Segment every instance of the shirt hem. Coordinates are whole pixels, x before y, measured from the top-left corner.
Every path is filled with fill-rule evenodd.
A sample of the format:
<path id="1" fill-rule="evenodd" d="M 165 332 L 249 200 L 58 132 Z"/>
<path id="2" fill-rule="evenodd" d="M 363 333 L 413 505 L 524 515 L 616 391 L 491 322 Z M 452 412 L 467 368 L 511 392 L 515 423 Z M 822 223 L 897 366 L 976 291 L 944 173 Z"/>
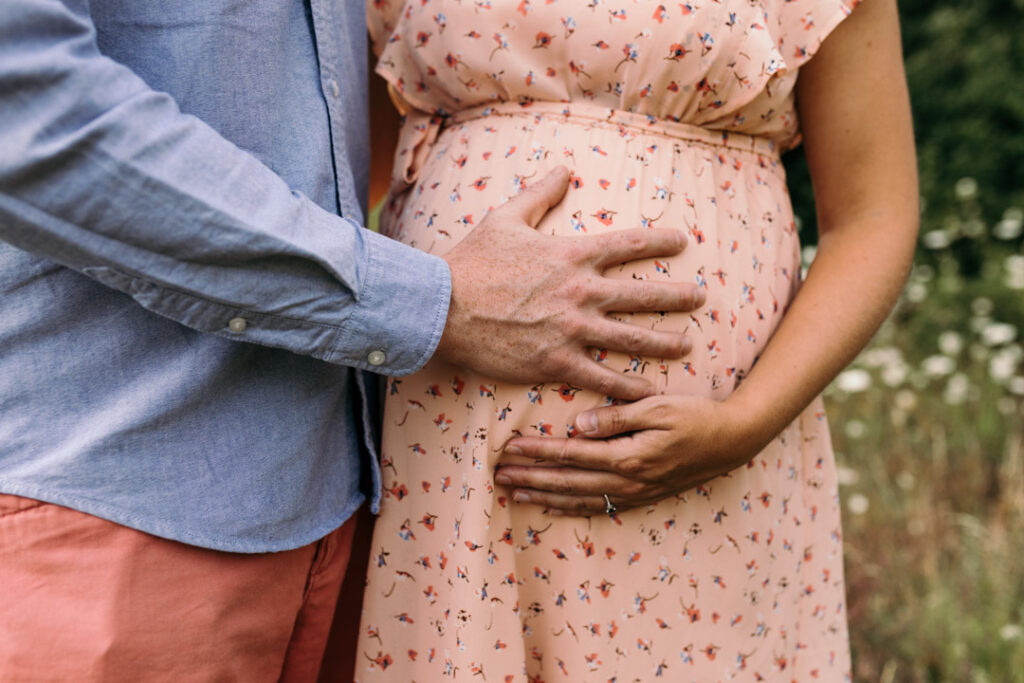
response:
<path id="1" fill-rule="evenodd" d="M 315 542 L 342 526 L 366 501 L 365 495 L 359 492 L 340 514 L 316 525 L 302 533 L 295 534 L 286 540 L 270 540 L 262 537 L 250 540 L 226 538 L 174 529 L 159 520 L 137 514 L 103 502 L 55 491 L 0 479 L 0 493 L 25 497 L 65 507 L 133 529 L 169 540 L 217 551 L 250 554 L 277 552 L 293 550 Z"/>

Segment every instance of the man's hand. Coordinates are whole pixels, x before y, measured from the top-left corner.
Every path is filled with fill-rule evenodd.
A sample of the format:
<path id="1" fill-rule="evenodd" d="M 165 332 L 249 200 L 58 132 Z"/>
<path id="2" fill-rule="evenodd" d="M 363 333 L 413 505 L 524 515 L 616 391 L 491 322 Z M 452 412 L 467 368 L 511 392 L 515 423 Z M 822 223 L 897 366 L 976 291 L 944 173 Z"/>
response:
<path id="1" fill-rule="evenodd" d="M 771 439 L 771 435 L 755 434 L 756 429 L 728 403 L 690 396 L 655 396 L 626 405 L 604 407 L 581 413 L 575 422 L 581 436 L 576 438 L 522 437 L 508 442 L 495 475 L 495 483 L 513 488 L 513 500 L 546 506 L 555 514 L 593 515 L 605 512 L 605 494 L 618 510 L 647 505 L 692 488 L 745 464 Z"/>
<path id="2" fill-rule="evenodd" d="M 704 304 L 704 293 L 697 285 L 615 280 L 603 277 L 605 268 L 632 260 L 673 255 L 683 250 L 687 238 L 676 230 L 636 229 L 585 237 L 555 237 L 539 235 L 533 230 L 552 206 L 562 200 L 568 184 L 568 171 L 560 166 L 519 195 L 489 213 L 486 219 L 444 257 L 451 268 L 452 294 L 447 324 L 434 357 L 494 378 L 521 383 L 560 381 L 618 398 L 635 399 L 651 394 L 653 387 L 645 380 L 626 376 L 599 365 L 587 352 L 590 347 L 663 358 L 676 358 L 688 353 L 693 344 L 681 334 L 653 331 L 607 318 L 607 312 L 690 311 Z"/>

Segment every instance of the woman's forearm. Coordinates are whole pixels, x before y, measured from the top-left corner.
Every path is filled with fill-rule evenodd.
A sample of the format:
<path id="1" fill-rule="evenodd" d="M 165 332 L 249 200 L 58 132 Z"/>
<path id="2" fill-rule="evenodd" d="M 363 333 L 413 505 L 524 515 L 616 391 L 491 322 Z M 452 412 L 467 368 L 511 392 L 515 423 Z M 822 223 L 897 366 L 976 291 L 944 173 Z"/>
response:
<path id="1" fill-rule="evenodd" d="M 744 426 L 736 433 L 751 441 L 744 446 L 756 453 L 799 414 L 856 355 L 866 344 L 890 311 L 902 288 L 911 265 L 917 233 L 917 221 L 905 211 L 882 210 L 852 219 L 824 234 L 805 282 L 755 366 L 728 402 Z"/>

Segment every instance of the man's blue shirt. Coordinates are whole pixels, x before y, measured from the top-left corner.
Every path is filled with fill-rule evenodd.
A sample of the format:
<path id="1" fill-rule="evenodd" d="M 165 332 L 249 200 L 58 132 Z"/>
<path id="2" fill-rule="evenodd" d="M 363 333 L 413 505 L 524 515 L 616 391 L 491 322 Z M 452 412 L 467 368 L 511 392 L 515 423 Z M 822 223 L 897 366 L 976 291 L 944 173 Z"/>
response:
<path id="1" fill-rule="evenodd" d="M 217 549 L 250 552 L 281 550 L 307 544 L 339 526 L 372 491 L 375 506 L 381 480 L 372 449 L 376 400 L 360 368 L 396 376 L 417 370 L 432 354 L 445 324 L 451 283 L 445 262 L 362 229 L 369 152 L 367 134 L 365 6 L 361 0 L 183 0 L 4 0 L 0 5 L 0 491 L 54 502 L 168 538 Z"/>

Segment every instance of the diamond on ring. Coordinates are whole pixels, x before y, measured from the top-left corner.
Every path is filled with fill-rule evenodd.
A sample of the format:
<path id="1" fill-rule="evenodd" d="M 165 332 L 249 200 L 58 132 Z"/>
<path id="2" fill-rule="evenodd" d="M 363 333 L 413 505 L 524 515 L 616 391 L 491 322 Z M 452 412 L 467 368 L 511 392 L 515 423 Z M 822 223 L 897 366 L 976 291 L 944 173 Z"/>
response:
<path id="1" fill-rule="evenodd" d="M 607 494 L 602 494 L 606 505 L 605 508 L 605 513 L 610 517 L 614 517 L 616 513 L 617 509 L 610 499 Z"/>

